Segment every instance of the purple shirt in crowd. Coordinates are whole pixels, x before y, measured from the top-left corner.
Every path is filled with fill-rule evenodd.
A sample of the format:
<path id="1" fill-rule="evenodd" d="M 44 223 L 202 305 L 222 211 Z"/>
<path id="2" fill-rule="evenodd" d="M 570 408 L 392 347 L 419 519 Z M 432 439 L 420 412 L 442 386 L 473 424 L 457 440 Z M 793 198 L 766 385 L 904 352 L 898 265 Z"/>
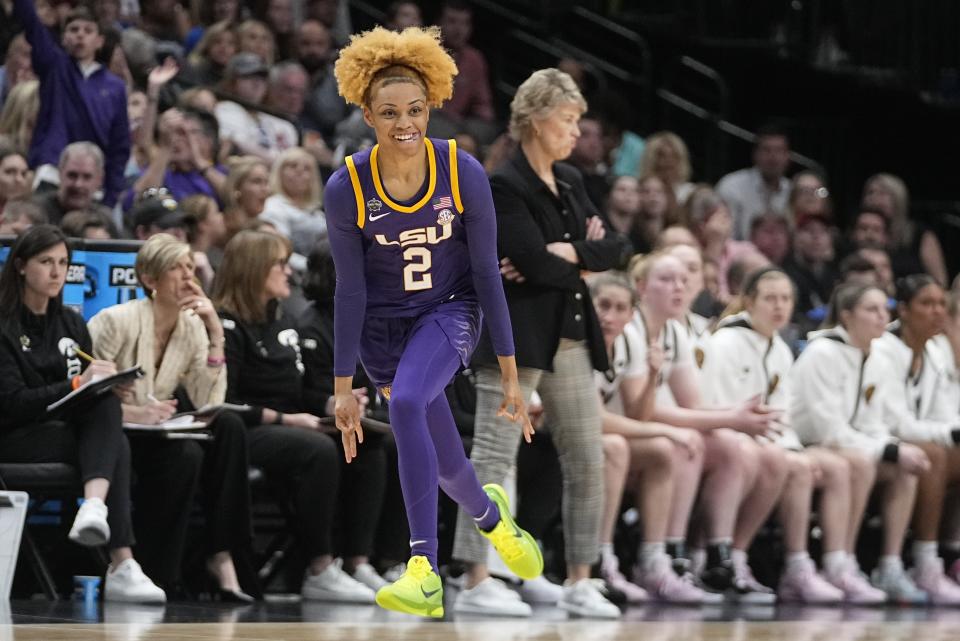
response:
<path id="1" fill-rule="evenodd" d="M 32 48 L 31 55 L 33 68 L 40 81 L 40 107 L 28 156 L 28 163 L 33 169 L 45 164 L 58 165 L 60 153 L 70 142 L 91 141 L 103 151 L 105 159 L 104 190 L 103 203 L 113 206 L 124 187 L 124 170 L 130 156 L 131 144 L 127 112 L 126 86 L 120 78 L 101 67 L 85 78 L 77 63 L 55 41 L 47 27 L 40 22 L 32 0 L 14 0 L 14 15 L 24 25 L 25 35 Z"/>

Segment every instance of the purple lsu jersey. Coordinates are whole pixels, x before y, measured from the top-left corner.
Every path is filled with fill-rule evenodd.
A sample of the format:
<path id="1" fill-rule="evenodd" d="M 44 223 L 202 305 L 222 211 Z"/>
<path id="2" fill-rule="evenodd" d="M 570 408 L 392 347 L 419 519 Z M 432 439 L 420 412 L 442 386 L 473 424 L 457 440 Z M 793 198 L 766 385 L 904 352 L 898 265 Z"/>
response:
<path id="1" fill-rule="evenodd" d="M 380 181 L 377 162 L 378 146 L 347 158 L 346 163 L 356 202 L 357 222 L 363 237 L 367 307 L 367 314 L 373 316 L 416 316 L 448 300 L 476 300 L 471 273 L 459 186 L 456 142 L 426 138 L 425 145 L 428 157 L 428 178 L 426 188 L 408 203 L 399 203 L 390 198 Z"/>

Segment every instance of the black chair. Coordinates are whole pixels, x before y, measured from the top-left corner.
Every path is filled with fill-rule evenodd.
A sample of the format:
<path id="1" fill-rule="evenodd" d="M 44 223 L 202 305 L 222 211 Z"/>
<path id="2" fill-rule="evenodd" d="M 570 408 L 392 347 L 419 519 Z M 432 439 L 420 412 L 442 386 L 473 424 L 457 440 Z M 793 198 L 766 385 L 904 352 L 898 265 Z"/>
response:
<path id="1" fill-rule="evenodd" d="M 64 463 L 38 463 L 34 464 L 14 463 L 0 463 L 0 487 L 5 490 L 24 491 L 28 493 L 31 500 L 26 517 L 28 522 L 23 531 L 21 545 L 21 550 L 25 550 L 30 564 L 36 578 L 48 599 L 54 601 L 58 600 L 56 585 L 45 560 L 30 531 L 29 520 L 47 500 L 61 499 L 67 504 L 76 500 L 77 496 L 82 496 L 82 485 L 77 467 Z"/>

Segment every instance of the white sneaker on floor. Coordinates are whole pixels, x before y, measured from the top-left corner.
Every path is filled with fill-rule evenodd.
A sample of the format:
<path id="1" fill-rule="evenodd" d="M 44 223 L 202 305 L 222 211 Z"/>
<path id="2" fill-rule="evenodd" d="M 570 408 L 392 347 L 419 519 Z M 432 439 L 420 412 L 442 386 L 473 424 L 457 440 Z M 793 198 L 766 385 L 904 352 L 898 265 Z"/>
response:
<path id="1" fill-rule="evenodd" d="M 641 563 L 634 569 L 633 576 L 635 582 L 644 587 L 652 599 L 665 603 L 681 605 L 717 605 L 723 603 L 724 598 L 722 594 L 707 591 L 697 584 L 693 575 L 688 572 L 681 576 L 677 575 L 668 556 L 662 555 L 654 560 L 652 564 L 645 570 Z"/>
<path id="2" fill-rule="evenodd" d="M 571 615 L 586 618 L 616 619 L 622 615 L 620 609 L 603 596 L 591 579 L 582 579 L 571 584 L 563 586 L 563 594 L 557 605 L 561 609 L 567 612 Z"/>
<path id="3" fill-rule="evenodd" d="M 631 604 L 644 603 L 650 600 L 650 596 L 644 588 L 628 580 L 621 572 L 619 566 L 619 559 L 614 555 L 610 554 L 606 554 L 601 556 L 600 569 L 600 574 L 603 579 L 611 587 L 621 592 L 625 595 L 627 602 Z"/>
<path id="4" fill-rule="evenodd" d="M 744 560 L 733 559 L 734 575 L 734 588 L 730 591 L 734 599 L 740 603 L 760 605 L 772 604 L 776 602 L 776 594 L 774 590 L 758 581 L 754 576 L 748 563 Z"/>
<path id="5" fill-rule="evenodd" d="M 912 572 L 912 575 L 917 587 L 928 594 L 932 605 L 960 605 L 960 586 L 945 575 L 942 559 L 937 558 L 919 562 Z"/>
<path id="6" fill-rule="evenodd" d="M 400 579 L 406 571 L 406 563 L 401 562 L 389 568 L 382 574 L 382 578 L 388 583 L 393 583 Z"/>
<path id="7" fill-rule="evenodd" d="M 562 596 L 563 590 L 562 586 L 551 582 L 543 575 L 531 580 L 525 580 L 519 588 L 519 592 L 523 601 L 532 604 L 541 604 L 556 605 Z"/>
<path id="8" fill-rule="evenodd" d="M 373 604 L 375 600 L 375 592 L 369 587 L 358 581 L 342 570 L 342 563 L 341 559 L 336 559 L 320 573 L 315 575 L 308 573 L 302 585 L 301 595 L 304 600 L 309 600 L 344 603 Z"/>
<path id="9" fill-rule="evenodd" d="M 110 539 L 110 528 L 107 522 L 108 508 L 100 498 L 91 498 L 84 501 L 77 513 L 68 536 L 70 540 L 85 546 L 92 547 L 105 545 Z"/>
<path id="10" fill-rule="evenodd" d="M 104 601 L 136 603 L 156 603 L 161 604 L 166 602 L 166 596 L 164 590 L 154 584 L 151 579 L 144 574 L 140 565 L 135 559 L 129 558 L 116 567 L 110 567 L 105 577 Z"/>
<path id="11" fill-rule="evenodd" d="M 368 563 L 364 563 L 356 567 L 353 572 L 352 578 L 374 591 L 374 593 L 383 587 L 389 584 L 386 580 L 377 573 L 373 566 Z"/>
<path id="12" fill-rule="evenodd" d="M 519 594 L 507 587 L 503 581 L 492 577 L 488 577 L 472 588 L 459 590 L 454 603 L 454 612 L 458 614 L 475 614 L 510 617 L 529 617 L 532 613 L 532 608 L 520 598 Z"/>
<path id="13" fill-rule="evenodd" d="M 871 581 L 875 587 L 886 593 L 888 602 L 906 605 L 920 605 L 928 602 L 928 595 L 915 584 L 905 569 L 901 567 L 894 569 L 886 569 L 876 568 L 872 574 Z"/>
<path id="14" fill-rule="evenodd" d="M 859 566 L 855 560 L 848 559 L 846 564 L 838 572 L 832 573 L 825 570 L 824 577 L 830 584 L 844 592 L 844 602 L 853 605 L 882 605 L 886 600 L 886 593 L 870 584 L 865 574 L 860 570 Z"/>

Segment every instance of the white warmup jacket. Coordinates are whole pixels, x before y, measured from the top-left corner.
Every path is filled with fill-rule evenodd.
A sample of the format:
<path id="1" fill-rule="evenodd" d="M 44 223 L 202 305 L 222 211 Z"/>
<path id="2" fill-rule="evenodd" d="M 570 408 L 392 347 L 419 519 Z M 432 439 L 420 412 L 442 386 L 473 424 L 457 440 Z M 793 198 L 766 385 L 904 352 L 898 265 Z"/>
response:
<path id="1" fill-rule="evenodd" d="M 796 361 L 791 372 L 792 396 L 790 410 L 792 426 L 803 444 L 856 449 L 867 453 L 876 460 L 880 461 L 888 444 L 898 442 L 884 422 L 882 397 L 890 385 L 891 379 L 883 375 L 881 361 L 872 355 L 867 356 L 858 348 L 850 344 L 849 335 L 841 326 L 827 330 L 810 333 L 809 343 Z"/>
<path id="2" fill-rule="evenodd" d="M 945 369 L 946 374 L 950 384 L 942 393 L 949 398 L 944 400 L 945 404 L 960 413 L 960 373 L 955 353 L 951 344 L 945 335 L 941 334 L 932 339 L 928 347 L 937 350 Z"/>
<path id="3" fill-rule="evenodd" d="M 715 407 L 730 407 L 760 395 L 763 404 L 786 412 L 781 420 L 786 427 L 781 437 L 776 442 L 784 448 L 801 451 L 802 445 L 798 436 L 790 426 L 791 388 L 792 383 L 790 374 L 794 361 L 792 352 L 779 335 L 768 338 L 754 330 L 748 312 L 742 313 L 723 319 L 704 347 L 704 354 L 701 370 L 701 388 L 706 404 Z"/>
<path id="4" fill-rule="evenodd" d="M 960 412 L 955 405 L 951 405 L 953 397 L 949 389 L 957 385 L 951 375 L 950 366 L 943 363 L 943 354 L 929 341 L 924 347 L 921 364 L 916 376 L 911 375 L 913 351 L 901 338 L 901 327 L 899 321 L 891 324 L 884 335 L 873 342 L 872 353 L 882 364 L 883 375 L 891 380 L 882 396 L 884 421 L 895 435 L 902 440 L 924 442 L 933 442 L 948 446 L 955 445 L 953 434 L 956 429 L 960 436 Z"/>

